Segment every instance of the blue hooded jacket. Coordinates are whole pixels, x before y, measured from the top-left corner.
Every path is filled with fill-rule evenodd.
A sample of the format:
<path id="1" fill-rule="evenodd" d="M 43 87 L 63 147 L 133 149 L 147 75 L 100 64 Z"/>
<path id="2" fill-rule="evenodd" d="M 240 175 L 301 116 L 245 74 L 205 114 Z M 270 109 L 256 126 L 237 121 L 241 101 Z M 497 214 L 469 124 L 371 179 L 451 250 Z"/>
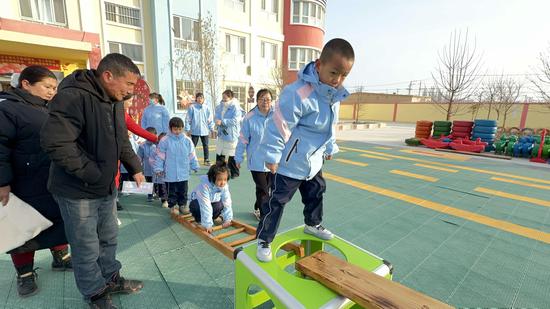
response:
<path id="1" fill-rule="evenodd" d="M 341 87 L 337 89 L 321 82 L 315 67 L 315 62 L 311 62 L 299 72 L 297 81 L 285 87 L 275 105 L 272 117 L 268 121 L 266 125 L 266 132 L 263 136 L 259 151 L 264 157 L 264 163 L 279 163 L 278 173 L 291 178 L 302 180 L 308 180 L 314 177 L 322 168 L 324 156 L 332 155 L 338 152 L 335 136 L 335 128 L 338 121 L 338 116 L 340 101 L 346 98 L 349 94 L 345 88 Z"/>
<path id="2" fill-rule="evenodd" d="M 263 172 L 269 171 L 265 165 L 262 157 L 259 152 L 260 142 L 264 134 L 266 124 L 272 113 L 271 109 L 266 116 L 262 115 L 257 107 L 255 107 L 244 117 L 241 127 L 239 139 L 235 153 L 235 161 L 240 164 L 243 162 L 245 149 L 247 154 L 247 161 L 248 169 L 252 171 Z"/>
<path id="3" fill-rule="evenodd" d="M 230 142 L 237 142 L 239 134 L 240 128 L 240 124 L 242 117 L 243 112 L 239 105 L 238 101 L 235 99 L 233 99 L 228 103 L 229 105 L 222 119 L 221 115 L 224 107 L 224 103 L 222 102 L 216 106 L 215 111 L 215 120 L 221 120 L 222 124 L 218 128 L 218 138 Z"/>
<path id="4" fill-rule="evenodd" d="M 177 182 L 189 180 L 191 169 L 195 171 L 199 170 L 199 164 L 195 152 L 195 148 L 190 138 L 189 138 L 183 134 L 175 135 L 169 132 L 159 143 L 157 149 L 157 155 L 153 169 L 155 173 L 164 172 L 164 178 L 166 182 Z"/>
<path id="5" fill-rule="evenodd" d="M 170 133 L 169 127 L 170 115 L 167 109 L 163 106 L 157 103 L 151 103 L 144 109 L 141 121 L 141 127 L 145 129 L 149 127 L 155 127 L 157 134 L 166 133 Z"/>
<path id="6" fill-rule="evenodd" d="M 151 159 L 154 154 L 155 148 L 153 143 L 149 141 L 144 142 L 146 143 L 142 143 L 139 147 L 137 154 L 141 160 L 143 168 L 143 172 L 144 176 L 148 176 L 149 177 L 154 175 L 153 171 L 150 158 Z"/>
<path id="7" fill-rule="evenodd" d="M 205 103 L 201 104 L 194 102 L 188 109 L 186 117 L 185 127 L 185 131 L 191 132 L 191 135 L 198 136 L 208 136 L 210 132 L 214 130 L 214 124 L 212 112 L 210 107 Z"/>
<path id="8" fill-rule="evenodd" d="M 191 200 L 197 200 L 200 206 L 201 220 L 201 225 L 206 228 L 209 228 L 213 226 L 212 215 L 212 207 L 211 203 L 221 201 L 224 206 L 221 215 L 224 221 L 225 222 L 233 220 L 232 202 L 228 184 L 221 188 L 210 182 L 207 175 L 200 176 L 201 181 L 199 185 L 196 186 L 191 195 Z"/>

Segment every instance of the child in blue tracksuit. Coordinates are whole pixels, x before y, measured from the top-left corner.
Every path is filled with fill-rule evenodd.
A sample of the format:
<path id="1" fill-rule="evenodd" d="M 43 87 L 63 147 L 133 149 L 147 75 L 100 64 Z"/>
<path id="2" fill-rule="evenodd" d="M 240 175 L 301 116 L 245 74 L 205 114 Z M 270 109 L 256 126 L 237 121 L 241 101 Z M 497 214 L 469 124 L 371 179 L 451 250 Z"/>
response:
<path id="1" fill-rule="evenodd" d="M 158 134 L 163 133 L 169 133 L 169 124 L 170 116 L 168 111 L 166 107 L 160 104 L 160 100 L 163 98 L 157 93 L 151 93 L 149 96 L 149 105 L 144 109 L 141 121 L 142 128 L 153 127 L 155 128 Z"/>
<path id="2" fill-rule="evenodd" d="M 251 172 L 256 188 L 256 199 L 253 213 L 258 220 L 260 220 L 261 214 L 261 204 L 268 195 L 272 177 L 271 174 L 265 165 L 263 159 L 258 150 L 265 130 L 265 125 L 272 112 L 271 108 L 272 96 L 271 92 L 267 89 L 260 89 L 256 95 L 257 106 L 247 113 L 242 121 L 239 139 L 235 154 L 235 160 L 239 169 L 244 159 L 244 153 L 246 149 L 248 168 Z"/>
<path id="3" fill-rule="evenodd" d="M 214 122 L 211 109 L 208 104 L 204 104 L 205 102 L 203 93 L 198 92 L 195 97 L 195 102 L 189 106 L 186 117 L 185 130 L 190 135 L 195 147 L 197 146 L 199 137 L 202 143 L 203 151 L 204 165 L 210 166 L 209 155 L 209 135 L 214 129 Z"/>
<path id="4" fill-rule="evenodd" d="M 258 244 L 256 256 L 259 261 L 268 262 L 272 260 L 271 243 L 276 234 L 285 204 L 290 201 L 295 192 L 299 189 L 304 203 L 304 232 L 326 240 L 333 239 L 333 234 L 322 226 L 323 201 L 322 197 L 326 187 L 321 170 L 324 159 L 330 160 L 334 154 L 338 152 L 334 131 L 338 120 L 339 102 L 350 94 L 342 86 L 354 63 L 354 51 L 350 44 L 342 39 L 332 39 L 324 46 L 319 59 L 306 65 L 299 73 L 297 81 L 284 88 L 274 109 L 273 115 L 266 124 L 266 131 L 262 139 L 258 152 L 263 155 L 266 166 L 274 175 L 271 194 L 262 205 L 262 215 L 257 231 Z"/>
<path id="5" fill-rule="evenodd" d="M 194 146 L 191 140 L 183 133 L 184 129 L 184 124 L 182 119 L 178 117 L 174 117 L 169 121 L 170 133 L 159 142 L 157 153 L 158 155 L 153 169 L 156 174 L 164 177 L 168 191 L 168 205 L 171 209 L 173 214 L 179 215 L 181 213 L 189 213 L 189 209 L 187 206 L 188 181 L 190 176 L 190 170 L 196 172 L 199 168 Z M 180 207 L 173 207 L 177 204 Z"/>
<path id="6" fill-rule="evenodd" d="M 163 175 L 158 175 L 153 171 L 152 181 L 154 184 L 154 191 L 158 197 L 161 201 L 163 208 L 168 208 L 168 193 Z M 159 157 L 159 153 L 157 145 L 153 144 L 151 148 L 152 155 L 149 159 L 150 166 L 153 168 L 155 165 Z M 166 136 L 165 132 L 158 135 L 158 141 L 162 140 Z"/>
<path id="7" fill-rule="evenodd" d="M 229 173 L 226 163 L 222 161 L 219 161 L 210 167 L 207 175 L 201 176 L 201 183 L 195 187 L 191 196 L 190 210 L 197 223 L 200 223 L 201 227 L 211 234 L 212 231 L 213 221 L 221 216 L 223 220 L 222 226 L 225 228 L 230 226 L 233 218 L 232 203 L 228 185 Z"/>
<path id="8" fill-rule="evenodd" d="M 218 134 L 216 144 L 216 161 L 225 161 L 227 155 L 228 159 L 227 161 L 230 172 L 230 178 L 235 178 L 239 176 L 239 167 L 238 169 L 234 158 L 240 130 L 240 124 L 243 116 L 243 112 L 238 101 L 234 96 L 234 92 L 228 89 L 222 93 L 222 101 L 216 106 L 214 119 Z"/>
<path id="9" fill-rule="evenodd" d="M 142 162 L 143 172 L 147 182 L 152 182 L 153 173 L 152 166 L 150 162 L 155 150 L 155 144 L 149 141 L 140 144 L 138 149 L 137 154 L 141 161 Z M 145 130 L 156 135 L 157 133 L 155 127 L 149 127 Z M 153 199 L 153 194 L 148 194 L 147 201 L 152 203 Z"/>

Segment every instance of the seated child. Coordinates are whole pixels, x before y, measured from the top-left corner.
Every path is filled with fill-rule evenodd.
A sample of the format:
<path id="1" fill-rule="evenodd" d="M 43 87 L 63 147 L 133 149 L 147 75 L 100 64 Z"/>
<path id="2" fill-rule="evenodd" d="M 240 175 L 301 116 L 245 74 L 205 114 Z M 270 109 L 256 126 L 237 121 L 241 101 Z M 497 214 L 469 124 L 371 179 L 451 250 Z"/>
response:
<path id="1" fill-rule="evenodd" d="M 208 171 L 207 175 L 201 176 L 201 183 L 194 188 L 191 197 L 190 210 L 197 223 L 200 223 L 201 227 L 211 234 L 213 223 L 220 215 L 223 219 L 222 226 L 225 228 L 231 225 L 233 214 L 231 197 L 228 186 L 229 172 L 227 165 L 224 161 L 217 161 L 216 164 L 212 165 Z"/>

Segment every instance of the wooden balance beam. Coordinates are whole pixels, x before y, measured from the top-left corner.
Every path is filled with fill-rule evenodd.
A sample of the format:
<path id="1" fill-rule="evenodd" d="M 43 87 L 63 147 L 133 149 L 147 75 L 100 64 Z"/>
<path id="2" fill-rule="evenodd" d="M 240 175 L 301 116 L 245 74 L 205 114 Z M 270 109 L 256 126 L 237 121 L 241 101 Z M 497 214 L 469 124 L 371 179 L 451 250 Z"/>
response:
<path id="1" fill-rule="evenodd" d="M 365 308 L 417 308 L 421 309 L 444 308 L 454 308 L 444 303 L 405 286 L 382 277 L 357 266 L 350 264 L 343 260 L 323 251 L 319 251 L 311 255 L 298 260 L 294 267 L 303 274 L 314 279 L 339 294 L 348 298 L 357 304 Z"/>
<path id="2" fill-rule="evenodd" d="M 227 227 L 228 231 L 218 234 L 209 233 L 200 227 L 200 224 L 195 222 L 194 218 L 191 214 L 183 215 L 179 215 L 171 214 L 172 218 L 178 222 L 215 248 L 227 257 L 233 260 L 235 249 L 246 243 L 256 239 L 256 228 L 253 227 L 247 224 L 236 220 L 232 220 L 231 229 Z M 304 248 L 295 244 L 291 243 L 281 247 L 287 251 L 294 251 L 297 256 L 302 257 L 305 255 Z M 229 242 L 224 241 L 225 238 L 239 234 L 247 234 L 243 237 Z M 223 229 L 222 225 L 213 226 L 213 232 L 219 231 Z"/>

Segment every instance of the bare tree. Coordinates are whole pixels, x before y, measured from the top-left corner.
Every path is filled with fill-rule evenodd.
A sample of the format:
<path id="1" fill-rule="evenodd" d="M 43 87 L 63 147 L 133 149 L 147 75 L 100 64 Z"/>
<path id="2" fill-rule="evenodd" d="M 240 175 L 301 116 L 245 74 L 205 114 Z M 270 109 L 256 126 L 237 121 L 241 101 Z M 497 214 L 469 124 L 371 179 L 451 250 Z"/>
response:
<path id="1" fill-rule="evenodd" d="M 217 31 L 211 13 L 209 12 L 206 17 L 202 19 L 201 24 L 201 42 L 200 40 L 201 49 L 203 74 L 205 86 L 209 93 L 213 108 L 218 101 L 218 87 L 219 77 L 222 73 L 220 68 L 218 66 L 218 56 L 216 52 L 217 48 Z"/>
<path id="2" fill-rule="evenodd" d="M 540 53 L 538 58 L 539 60 L 539 66 L 536 70 L 535 77 L 530 79 L 531 82 L 535 87 L 540 94 L 541 98 L 547 103 L 550 103 L 550 46 L 547 50 Z"/>
<path id="3" fill-rule="evenodd" d="M 288 70 L 281 65 L 278 65 L 271 70 L 271 75 L 272 81 L 274 84 L 277 95 L 280 94 L 285 85 L 284 80 L 284 78 Z"/>
<path id="4" fill-rule="evenodd" d="M 497 115 L 497 119 L 502 118 L 503 124 L 501 125 L 505 128 L 506 124 L 507 117 L 512 107 L 517 103 L 523 84 L 520 82 L 511 78 L 507 78 L 502 75 L 495 80 L 494 88 L 495 90 L 495 100 L 494 109 Z"/>
<path id="5" fill-rule="evenodd" d="M 481 57 L 477 55 L 475 40 L 472 47 L 469 41 L 468 31 L 463 35 L 461 31 L 454 31 L 450 36 L 448 46 L 444 46 L 442 50 L 438 53 L 439 63 L 435 73 L 431 73 L 437 90 L 434 99 L 434 103 L 446 113 L 446 119 L 448 120 L 462 109 L 463 105 L 457 103 L 463 102 L 468 100 L 476 90 L 475 84 L 477 76 L 481 66 Z"/>

